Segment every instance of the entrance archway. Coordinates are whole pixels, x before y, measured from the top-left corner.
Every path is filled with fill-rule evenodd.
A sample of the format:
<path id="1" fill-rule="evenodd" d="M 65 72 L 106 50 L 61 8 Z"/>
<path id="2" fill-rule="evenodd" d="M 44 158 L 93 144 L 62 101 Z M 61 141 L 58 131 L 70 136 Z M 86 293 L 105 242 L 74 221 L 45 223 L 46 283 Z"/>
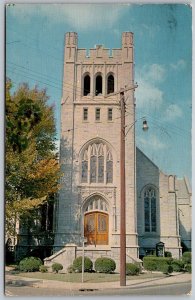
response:
<path id="1" fill-rule="evenodd" d="M 84 210 L 84 235 L 87 240 L 87 244 L 90 245 L 108 245 L 109 229 L 109 221 L 108 204 L 107 202 L 102 196 L 98 195 L 94 195 L 86 202 Z"/>
<path id="2" fill-rule="evenodd" d="M 92 245 L 108 245 L 108 231 L 109 217 L 107 213 L 101 212 L 96 212 L 98 211 L 94 212 L 90 212 L 85 214 L 84 219 L 84 235 L 86 239 L 87 237 L 87 244 Z"/>

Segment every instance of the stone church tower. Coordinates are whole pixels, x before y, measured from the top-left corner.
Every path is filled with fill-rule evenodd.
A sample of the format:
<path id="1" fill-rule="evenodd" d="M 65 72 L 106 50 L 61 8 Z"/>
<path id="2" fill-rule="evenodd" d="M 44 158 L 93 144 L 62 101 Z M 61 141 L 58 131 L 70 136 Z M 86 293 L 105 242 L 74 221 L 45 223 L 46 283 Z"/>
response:
<path id="1" fill-rule="evenodd" d="M 120 97 L 119 92 L 121 88 L 132 86 L 134 82 L 133 35 L 130 31 L 122 33 L 122 47 L 111 51 L 98 44 L 88 54 L 86 49 L 79 49 L 77 33 L 68 32 L 65 39 L 63 94 L 61 105 L 61 132 L 60 159 L 63 175 L 56 212 L 55 251 L 60 250 L 64 245 L 72 243 L 80 247 L 84 236 L 86 243 L 86 249 L 93 250 L 102 255 L 108 255 L 117 260 L 119 256 L 120 238 L 120 107 L 119 103 Z M 135 143 L 134 128 L 135 116 L 134 91 L 130 90 L 125 93 L 127 110 L 126 125 L 131 127 L 126 138 L 126 153 L 128 157 L 126 161 L 126 233 L 127 257 L 138 258 L 138 246 L 135 177 L 136 179 L 135 156 Z"/>

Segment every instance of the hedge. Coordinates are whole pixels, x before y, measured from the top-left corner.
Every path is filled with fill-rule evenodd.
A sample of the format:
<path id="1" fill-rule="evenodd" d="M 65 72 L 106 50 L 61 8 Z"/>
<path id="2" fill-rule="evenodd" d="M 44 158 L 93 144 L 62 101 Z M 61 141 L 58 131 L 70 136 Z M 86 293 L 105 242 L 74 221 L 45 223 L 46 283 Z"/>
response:
<path id="1" fill-rule="evenodd" d="M 172 258 L 168 257 L 161 257 L 149 256 L 145 256 L 143 259 L 143 265 L 144 269 L 151 271 L 159 271 L 163 272 L 165 267 L 163 266 L 167 265 L 170 265 L 172 261 Z"/>
<path id="2" fill-rule="evenodd" d="M 176 272 L 182 272 L 184 267 L 184 264 L 182 260 L 174 259 L 173 259 L 171 263 L 172 268 L 173 266 L 173 271 Z"/>
<path id="3" fill-rule="evenodd" d="M 52 265 L 52 271 L 56 273 L 57 273 L 61 270 L 63 269 L 63 265 L 59 263 L 55 263 L 53 264 Z"/>
<path id="4" fill-rule="evenodd" d="M 82 271 L 82 257 L 80 256 L 81 257 L 77 257 L 73 262 L 73 268 L 75 272 L 81 273 Z M 84 257 L 84 272 L 91 272 L 93 268 L 93 264 L 90 258 L 88 257 Z"/>
<path id="5" fill-rule="evenodd" d="M 168 251 L 165 251 L 165 257 L 172 257 L 172 253 Z"/>
<path id="6" fill-rule="evenodd" d="M 126 275 L 138 275 L 140 272 L 140 267 L 135 264 L 131 263 L 126 263 Z"/>
<path id="7" fill-rule="evenodd" d="M 104 257 L 100 257 L 102 258 L 97 258 L 95 262 L 95 271 L 101 273 L 110 273 L 114 272 L 116 268 L 116 264 L 114 260 L 110 258 Z"/>
<path id="8" fill-rule="evenodd" d="M 44 265 L 42 265 L 39 267 L 39 271 L 42 273 L 44 273 L 48 272 L 48 267 Z"/>
<path id="9" fill-rule="evenodd" d="M 166 264 L 165 263 L 162 267 L 162 272 L 165 274 L 169 274 L 173 272 L 173 268 L 172 265 Z"/>
<path id="10" fill-rule="evenodd" d="M 184 252 L 182 258 L 182 262 L 183 260 L 184 264 L 190 264 L 191 262 L 191 252 Z"/>
<path id="11" fill-rule="evenodd" d="M 32 272 L 39 271 L 39 269 L 42 264 L 42 262 L 40 258 L 34 257 L 29 257 L 22 259 L 19 263 L 19 270 L 25 272 Z"/>
<path id="12" fill-rule="evenodd" d="M 193 272 L 192 271 L 191 264 L 187 264 L 186 263 L 185 268 L 184 270 L 189 273 Z"/>

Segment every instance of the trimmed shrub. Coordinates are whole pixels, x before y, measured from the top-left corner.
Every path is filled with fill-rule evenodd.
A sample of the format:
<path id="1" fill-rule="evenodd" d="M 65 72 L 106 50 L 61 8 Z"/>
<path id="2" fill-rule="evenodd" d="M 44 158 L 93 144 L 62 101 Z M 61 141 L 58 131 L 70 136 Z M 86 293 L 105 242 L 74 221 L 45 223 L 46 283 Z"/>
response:
<path id="1" fill-rule="evenodd" d="M 164 265 L 170 265 L 172 261 L 172 258 L 166 257 L 168 258 L 163 257 L 147 256 L 145 256 L 143 260 L 143 263 L 144 269 L 151 271 L 159 271 L 163 272 L 164 270 Z"/>
<path id="2" fill-rule="evenodd" d="M 184 267 L 184 264 L 182 260 L 174 259 L 173 259 L 171 263 L 172 268 L 173 266 L 173 271 L 176 272 L 182 272 Z"/>
<path id="3" fill-rule="evenodd" d="M 101 273 L 110 273 L 114 272 L 114 271 L 116 268 L 116 264 L 114 260 L 110 258 L 104 257 L 100 257 L 102 258 L 97 258 L 95 262 L 95 271 Z"/>
<path id="4" fill-rule="evenodd" d="M 165 251 L 165 257 L 172 257 L 172 253 L 168 251 Z"/>
<path id="5" fill-rule="evenodd" d="M 73 268 L 75 272 L 77 272 L 81 273 L 82 271 L 82 257 L 80 256 L 81 257 L 77 257 L 73 262 Z M 91 272 L 93 268 L 93 264 L 90 258 L 88 257 L 84 257 L 84 272 Z"/>
<path id="6" fill-rule="evenodd" d="M 42 265 L 39 267 L 39 271 L 43 273 L 44 273 L 48 272 L 48 268 L 44 265 Z"/>
<path id="7" fill-rule="evenodd" d="M 182 262 L 183 260 L 184 264 L 191 264 L 191 252 L 184 252 L 182 258 Z"/>
<path id="8" fill-rule="evenodd" d="M 140 269 L 139 266 L 135 265 L 137 264 L 130 263 L 126 263 L 126 275 L 138 275 L 140 273 Z"/>
<path id="9" fill-rule="evenodd" d="M 53 265 L 52 263 L 52 271 L 56 273 L 58 273 L 61 269 L 62 271 L 63 267 L 62 264 L 58 263 L 54 263 Z"/>
<path id="10" fill-rule="evenodd" d="M 75 270 L 74 269 L 73 265 L 71 265 L 67 268 L 67 272 L 70 273 L 74 273 Z"/>
<path id="11" fill-rule="evenodd" d="M 25 272 L 32 272 L 39 271 L 39 268 L 42 264 L 42 262 L 40 258 L 34 257 L 29 257 L 22 259 L 19 264 L 19 270 Z"/>
<path id="12" fill-rule="evenodd" d="M 172 265 L 165 264 L 164 266 L 163 264 L 162 271 L 164 274 L 169 274 L 173 272 L 173 268 Z"/>
<path id="13" fill-rule="evenodd" d="M 192 271 L 191 264 L 187 264 L 186 263 L 185 268 L 184 270 L 189 273 L 193 272 Z"/>

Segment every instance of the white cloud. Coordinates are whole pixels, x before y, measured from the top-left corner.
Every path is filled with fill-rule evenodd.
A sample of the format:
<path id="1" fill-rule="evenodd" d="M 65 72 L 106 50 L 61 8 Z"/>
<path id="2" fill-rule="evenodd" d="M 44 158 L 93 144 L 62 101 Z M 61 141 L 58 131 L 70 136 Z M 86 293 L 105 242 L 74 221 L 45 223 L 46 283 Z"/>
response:
<path id="1" fill-rule="evenodd" d="M 160 30 L 160 26 L 159 25 L 151 26 L 147 26 L 149 25 L 142 23 L 144 24 L 139 24 L 137 28 L 136 29 L 138 30 L 136 30 L 139 34 L 141 36 L 147 35 L 147 37 L 154 38 L 156 35 Z"/>
<path id="2" fill-rule="evenodd" d="M 151 110 L 154 109 L 158 109 L 161 107 L 163 100 L 163 93 L 158 87 L 147 81 L 143 79 L 139 79 L 141 80 L 138 80 L 138 88 L 137 88 L 135 93 L 136 97 L 136 100 L 137 108 L 149 107 Z"/>
<path id="3" fill-rule="evenodd" d="M 142 72 L 145 78 L 147 78 L 148 81 L 160 82 L 164 81 L 166 75 L 166 71 L 164 67 L 165 66 L 163 66 L 159 64 L 154 64 L 150 65 L 144 65 Z"/>
<path id="4" fill-rule="evenodd" d="M 185 60 L 181 59 L 179 60 L 174 64 L 172 64 L 174 63 L 170 64 L 171 69 L 176 70 L 176 71 L 184 69 L 186 67 L 186 63 Z"/>
<path id="5" fill-rule="evenodd" d="M 18 4 L 9 12 L 13 15 L 18 18 L 19 21 L 25 23 L 35 16 L 40 16 L 49 18 L 49 22 L 52 22 L 53 24 L 62 23 L 68 23 L 71 28 L 76 29 L 83 29 L 92 30 L 95 28 L 101 28 L 110 27 L 114 25 L 123 15 L 127 7 L 126 5 L 109 5 L 109 7 L 103 4 L 96 5 L 94 4 L 48 4 L 30 5 Z"/>
<path id="6" fill-rule="evenodd" d="M 164 119 L 166 121 L 172 121 L 182 116 L 182 111 L 180 107 L 176 104 L 172 104 L 168 106 L 165 112 Z"/>
<path id="7" fill-rule="evenodd" d="M 166 76 L 166 71 L 164 67 L 164 66 L 157 64 L 152 64 L 150 65 L 145 65 L 139 70 L 137 70 L 136 74 L 136 80 L 138 84 L 138 87 L 135 94 L 137 99 L 136 104 L 137 102 L 137 108 L 149 107 L 151 110 L 155 109 L 159 110 L 163 102 L 163 92 L 158 85 L 162 82 L 163 82 Z"/>
<path id="8" fill-rule="evenodd" d="M 139 146 L 139 142 L 143 146 L 149 147 L 149 149 L 152 149 L 159 150 L 167 148 L 167 145 L 161 141 L 158 137 L 154 135 L 149 135 L 151 136 L 146 138 L 148 139 L 142 137 L 138 137 L 138 139 L 137 137 L 138 143 Z"/>

